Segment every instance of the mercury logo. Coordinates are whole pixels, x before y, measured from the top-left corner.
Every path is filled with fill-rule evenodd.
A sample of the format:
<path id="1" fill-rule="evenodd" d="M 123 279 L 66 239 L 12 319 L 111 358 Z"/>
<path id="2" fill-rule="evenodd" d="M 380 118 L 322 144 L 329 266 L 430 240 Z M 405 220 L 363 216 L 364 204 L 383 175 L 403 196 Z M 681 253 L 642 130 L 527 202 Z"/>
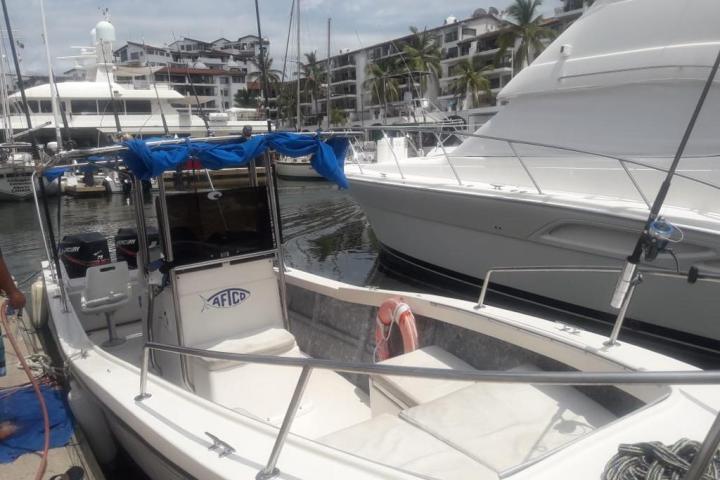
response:
<path id="1" fill-rule="evenodd" d="M 238 288 L 229 288 L 220 291 L 207 298 L 200 296 L 204 303 L 203 307 L 201 311 L 204 311 L 209 308 L 231 308 L 236 306 L 245 301 L 250 296 L 250 292 L 246 290 Z"/>

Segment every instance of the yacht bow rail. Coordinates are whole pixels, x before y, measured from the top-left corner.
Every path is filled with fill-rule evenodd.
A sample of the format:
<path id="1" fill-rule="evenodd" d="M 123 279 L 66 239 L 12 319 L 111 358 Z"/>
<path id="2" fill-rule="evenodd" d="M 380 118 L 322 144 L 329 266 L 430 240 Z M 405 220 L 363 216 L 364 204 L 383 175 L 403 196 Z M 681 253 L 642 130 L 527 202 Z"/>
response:
<path id="1" fill-rule="evenodd" d="M 651 205 L 651 201 L 642 189 L 637 179 L 627 166 L 641 167 L 663 173 L 668 173 L 667 169 L 638 160 L 600 152 L 580 149 L 573 147 L 519 139 L 517 138 L 493 136 L 461 131 L 457 129 L 441 129 L 424 126 L 368 126 L 363 129 L 369 132 L 380 132 L 384 139 L 389 139 L 388 132 L 400 132 L 407 137 L 412 133 L 434 135 L 446 161 L 452 171 L 458 186 L 464 186 L 456 165 L 446 150 L 444 145 L 447 140 L 452 137 L 475 138 L 504 143 L 508 146 L 512 156 L 516 159 L 539 195 L 545 194 L 538 180 L 529 167 L 526 160 L 518 152 L 516 146 L 522 146 L 535 147 L 616 161 L 632 184 L 634 189 L 649 209 Z M 720 185 L 699 178 L 676 172 L 674 176 L 715 189 L 720 191 Z M 396 166 L 401 179 L 405 181 L 406 177 L 394 148 L 390 148 Z M 492 157 L 498 155 L 489 155 L 486 157 Z M 441 136 L 445 137 L 444 141 Z"/>
<path id="2" fill-rule="evenodd" d="M 144 346 L 140 377 L 140 390 L 134 401 L 140 402 L 152 396 L 147 389 L 150 354 L 151 350 L 177 354 L 183 357 L 196 357 L 259 364 L 302 368 L 301 372 L 266 466 L 257 474 L 256 479 L 265 480 L 276 477 L 280 472 L 276 465 L 313 369 L 329 370 L 337 372 L 370 375 L 387 375 L 495 383 L 517 383 L 539 385 L 597 385 L 701 385 L 720 384 L 720 370 L 693 371 L 625 372 L 581 372 L 575 371 L 541 372 L 458 370 L 407 366 L 387 365 L 298 357 L 291 357 L 225 352 L 150 342 L 146 342 Z M 720 412 L 716 418 L 707 435 L 684 480 L 701 480 L 702 476 L 720 443 Z"/>

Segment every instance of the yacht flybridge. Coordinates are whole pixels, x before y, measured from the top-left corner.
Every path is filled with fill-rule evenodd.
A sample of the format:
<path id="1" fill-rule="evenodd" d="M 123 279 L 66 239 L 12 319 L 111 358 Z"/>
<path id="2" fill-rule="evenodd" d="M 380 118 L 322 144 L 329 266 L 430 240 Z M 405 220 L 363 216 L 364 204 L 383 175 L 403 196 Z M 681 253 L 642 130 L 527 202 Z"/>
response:
<path id="1" fill-rule="evenodd" d="M 454 135 L 464 143 L 440 156 L 417 158 L 392 158 L 378 164 L 348 167 L 351 192 L 366 213 L 378 239 L 390 253 L 422 267 L 478 285 L 491 277 L 500 292 L 571 309 L 592 317 L 612 320 L 621 305 L 610 301 L 618 272 L 636 241 L 666 175 L 676 157 L 680 160 L 658 221 L 650 227 L 658 247 L 645 258 L 669 272 L 686 271 L 692 266 L 720 273 L 720 173 L 718 136 L 720 80 L 711 73 L 720 49 L 720 2 L 709 0 L 672 1 L 668 0 L 598 0 L 498 94 L 499 113 L 475 133 Z M 627 314 L 642 331 L 720 352 L 720 295 L 670 276 L 646 276 L 638 286 Z M 572 269 L 579 266 L 597 269 L 592 273 Z M 697 103 L 706 86 L 707 96 Z M 402 133 L 418 135 L 415 128 Z"/>
<path id="2" fill-rule="evenodd" d="M 135 136 L 148 137 L 163 135 L 196 136 L 239 134 L 245 126 L 250 126 L 257 132 L 267 131 L 267 123 L 247 114 L 247 109 L 230 109 L 226 112 L 205 112 L 191 99 L 174 90 L 167 84 L 152 82 L 134 82 L 135 77 L 154 77 L 154 73 L 161 67 L 119 67 L 112 64 L 113 54 L 112 44 L 115 40 L 115 28 L 109 21 L 103 20 L 97 24 L 93 30 L 94 47 L 84 48 L 80 55 L 68 58 L 76 59 L 86 71 L 87 80 L 59 82 L 55 83 L 57 100 L 50 83 L 25 89 L 33 127 L 39 127 L 35 133 L 41 143 L 54 142 L 56 127 L 69 129 L 69 134 L 78 146 L 94 146 L 112 143 L 108 139 L 119 131 Z M 21 96 L 19 92 L 9 96 L 10 119 L 8 124 L 13 131 L 28 130 Z M 119 83 L 116 77 L 133 78 L 132 83 Z M 56 101 L 60 109 L 52 107 Z"/>
<path id="3" fill-rule="evenodd" d="M 240 167 L 264 152 L 267 184 L 244 188 L 166 192 L 162 183 L 152 206 L 157 214 L 157 234 L 147 220 L 143 188 L 133 188 L 136 222 L 134 236 L 125 231 L 114 259 L 110 255 L 106 238 L 99 234 L 67 235 L 56 245 L 51 224 L 40 221 L 48 254 L 43 271 L 50 325 L 71 374 L 70 404 L 104 462 L 111 461 L 118 441 L 151 478 L 284 479 L 500 479 L 614 478 L 622 463 L 654 458 L 617 452 L 620 444 L 651 441 L 674 444 L 681 439 L 707 440 L 704 448 L 685 443 L 687 480 L 698 479 L 710 461 L 720 434 L 720 375 L 639 347 L 551 321 L 477 303 L 430 295 L 353 286 L 284 267 L 281 228 L 269 149 L 288 156 L 312 155 L 313 168 L 324 176 L 346 187 L 342 166 L 347 139 L 275 132 L 245 139 L 216 137 L 200 141 L 130 141 L 121 146 L 62 153 L 42 173 L 52 179 L 64 168 L 52 165 L 74 158 L 82 165 L 85 157 L 119 153 L 136 183 L 159 175 L 192 156 L 207 168 Z M 402 348 L 392 340 L 395 322 L 405 335 L 412 321 L 419 335 Z"/>

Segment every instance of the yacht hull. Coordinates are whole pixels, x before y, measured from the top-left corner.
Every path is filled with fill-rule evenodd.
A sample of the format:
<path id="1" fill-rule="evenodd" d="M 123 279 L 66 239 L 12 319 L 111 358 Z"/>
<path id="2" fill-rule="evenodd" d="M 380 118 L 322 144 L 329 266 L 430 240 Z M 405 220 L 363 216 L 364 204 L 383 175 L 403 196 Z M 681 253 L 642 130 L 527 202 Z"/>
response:
<path id="1" fill-rule="evenodd" d="M 582 210 L 491 195 L 469 194 L 376 181 L 366 181 L 351 177 L 351 193 L 366 213 L 375 234 L 382 244 L 404 255 L 461 275 L 481 279 L 492 268 L 535 266 L 580 266 L 620 267 L 633 246 L 643 220 L 623 217 L 599 210 Z M 647 324 L 688 334 L 689 342 L 709 340 L 715 347 L 720 339 L 720 326 L 717 321 L 720 299 L 714 292 L 713 284 L 689 284 L 683 279 L 646 275 L 642 284 L 637 288 L 627 317 Z M 564 272 L 506 273 L 496 272 L 491 281 L 506 287 L 612 315 L 617 313 L 609 305 L 617 277 L 615 273 L 576 273 Z M 685 229 L 685 241 L 676 250 L 683 271 L 697 262 L 717 269 L 720 239 L 708 233 Z M 653 266 L 675 269 L 671 258 L 659 258 Z"/>

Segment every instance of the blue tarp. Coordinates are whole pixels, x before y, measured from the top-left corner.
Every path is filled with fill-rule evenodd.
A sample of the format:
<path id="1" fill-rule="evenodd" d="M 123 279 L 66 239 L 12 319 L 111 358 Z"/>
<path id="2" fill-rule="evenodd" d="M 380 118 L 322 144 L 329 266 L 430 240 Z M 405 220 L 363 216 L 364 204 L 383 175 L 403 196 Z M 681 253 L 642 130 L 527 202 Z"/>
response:
<path id="1" fill-rule="evenodd" d="M 160 176 L 163 172 L 173 170 L 191 157 L 197 158 L 204 167 L 210 169 L 232 168 L 245 166 L 253 159 L 261 155 L 270 147 L 284 155 L 295 157 L 312 155 L 311 162 L 314 169 L 326 179 L 336 182 L 341 188 L 348 188 L 348 183 L 343 172 L 344 160 L 349 143 L 347 138 L 332 138 L 325 142 L 321 141 L 318 136 L 301 135 L 287 132 L 275 132 L 264 135 L 258 135 L 241 142 L 235 141 L 225 143 L 195 142 L 188 141 L 183 144 L 167 145 L 150 148 L 143 140 L 130 140 L 124 143 L 129 149 L 121 154 L 127 167 L 139 178 L 145 180 Z"/>
<path id="2" fill-rule="evenodd" d="M 165 145 L 150 147 L 142 140 L 130 140 L 123 143 L 129 149 L 121 153 L 124 162 L 136 177 L 145 180 L 160 176 L 163 172 L 174 170 L 191 158 L 197 158 L 204 167 L 211 170 L 246 166 L 251 160 L 261 155 L 269 148 L 273 149 L 286 156 L 295 157 L 310 155 L 313 168 L 326 179 L 333 181 L 343 188 L 348 188 L 348 183 L 343 170 L 345 157 L 349 143 L 347 138 L 337 137 L 331 138 L 324 142 L 316 135 L 303 135 L 286 132 L 274 132 L 267 134 L 254 136 L 246 140 L 223 142 L 225 143 L 211 142 L 187 141 L 181 144 Z M 55 178 L 71 167 L 56 167 L 47 170 L 44 175 L 51 180 Z"/>
<path id="3" fill-rule="evenodd" d="M 42 450 L 44 439 L 44 430 L 42 413 L 36 396 L 32 386 L 28 385 L 16 391 L 9 389 L 0 390 L 0 422 L 10 422 L 16 429 L 14 433 L 0 442 L 0 464 L 12 462 L 21 455 Z M 41 388 L 48 410 L 51 430 L 50 447 L 55 448 L 65 445 L 69 442 L 73 432 L 73 423 L 60 389 L 43 384 Z"/>

